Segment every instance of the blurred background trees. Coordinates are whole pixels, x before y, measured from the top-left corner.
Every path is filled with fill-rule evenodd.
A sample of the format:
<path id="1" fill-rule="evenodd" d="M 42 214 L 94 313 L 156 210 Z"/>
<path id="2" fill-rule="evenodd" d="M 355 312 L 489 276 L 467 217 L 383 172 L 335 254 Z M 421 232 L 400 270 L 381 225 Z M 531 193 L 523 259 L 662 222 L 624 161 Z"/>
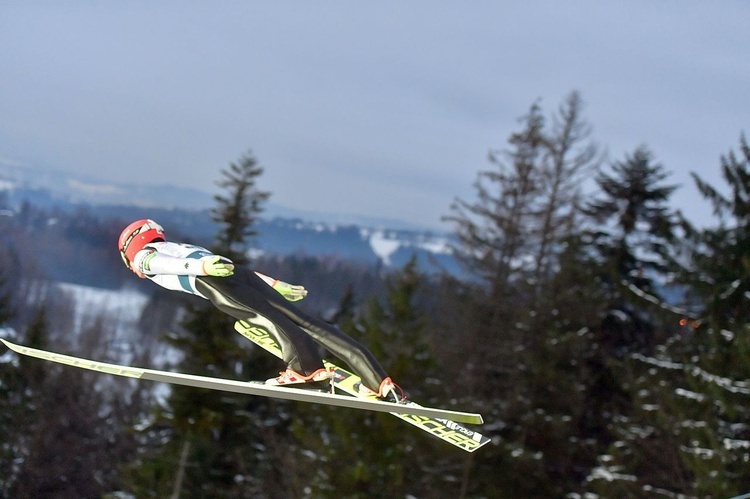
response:
<path id="1" fill-rule="evenodd" d="M 249 151 L 223 171 L 213 217 L 217 227 L 214 250 L 269 274 L 306 285 L 312 296 L 300 305 L 334 323 L 372 349 L 398 384 L 417 402 L 480 411 L 488 423 L 481 429 L 493 442 L 470 456 L 386 415 L 177 387 L 169 388 L 104 377 L 6 354 L 0 358 L 0 495 L 21 497 L 100 496 L 119 490 L 141 497 L 555 497 L 673 495 L 728 497 L 745 492 L 750 481 L 750 311 L 750 151 L 746 139 L 718 160 L 724 186 L 711 186 L 695 173 L 695 182 L 715 217 L 715 224 L 696 228 L 669 204 L 677 187 L 646 144 L 613 161 L 606 161 L 585 118 L 582 97 L 571 92 L 551 114 L 534 102 L 503 147 L 489 151 L 487 171 L 478 172 L 474 199 L 456 199 L 446 215 L 464 271 L 453 275 L 421 274 L 414 260 L 393 271 L 307 257 L 249 257 L 249 250 L 268 194 L 258 186 L 263 170 Z M 42 228 L 49 215 L 26 204 L 16 218 L 0 217 L 0 329 L 21 343 L 106 360 L 121 359 L 115 321 L 102 315 L 73 336 L 72 306 L 34 262 L 49 250 L 25 251 L 39 243 L 31 231 Z M 233 320 L 193 296 L 176 297 L 156 290 L 150 296 L 128 358 L 133 365 L 161 364 L 185 372 L 238 379 L 265 379 L 280 369 L 280 363 L 233 332 Z M 56 246 L 61 251 L 91 254 L 95 266 L 107 267 L 118 230 L 84 210 L 73 216 L 55 214 L 59 223 L 78 238 Z M 44 232 L 43 245 L 53 247 L 51 232 Z"/>

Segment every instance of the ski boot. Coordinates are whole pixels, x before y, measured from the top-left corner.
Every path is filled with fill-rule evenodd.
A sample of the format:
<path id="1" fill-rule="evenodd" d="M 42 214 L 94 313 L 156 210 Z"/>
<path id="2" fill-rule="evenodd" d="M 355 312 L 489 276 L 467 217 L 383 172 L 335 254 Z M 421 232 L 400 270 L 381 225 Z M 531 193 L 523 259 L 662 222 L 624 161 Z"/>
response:
<path id="1" fill-rule="evenodd" d="M 378 392 L 373 391 L 360 382 L 359 384 L 358 391 L 360 395 L 377 398 L 381 400 L 396 403 L 400 403 L 405 401 L 405 397 L 402 389 L 392 381 L 391 377 L 386 377 L 380 384 Z"/>
<path id="2" fill-rule="evenodd" d="M 331 391 L 330 387 L 333 376 L 333 371 L 329 369 L 321 368 L 309 375 L 303 375 L 291 369 L 287 368 L 285 371 L 281 372 L 279 376 L 265 381 L 265 385 L 282 386 L 292 386 L 296 388 L 305 388 L 316 389 L 322 391 Z M 329 390 L 321 390 L 327 386 Z"/>

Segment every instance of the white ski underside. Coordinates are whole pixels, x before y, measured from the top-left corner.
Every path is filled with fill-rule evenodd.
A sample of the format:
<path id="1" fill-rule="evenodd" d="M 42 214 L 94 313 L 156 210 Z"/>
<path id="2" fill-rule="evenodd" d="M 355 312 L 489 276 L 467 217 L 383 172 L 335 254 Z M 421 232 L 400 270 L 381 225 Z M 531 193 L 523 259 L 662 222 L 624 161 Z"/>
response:
<path id="1" fill-rule="evenodd" d="M 467 424 L 482 424 L 483 420 L 480 414 L 409 405 L 404 405 L 369 399 L 362 399 L 349 396 L 299 389 L 217 378 L 133 367 L 95 361 L 18 345 L 4 339 L 0 339 L 7 347 L 20 354 L 71 366 L 108 374 L 180 385 L 297 401 L 322 404 L 341 407 L 391 413 L 396 409 L 398 413 L 446 419 Z"/>

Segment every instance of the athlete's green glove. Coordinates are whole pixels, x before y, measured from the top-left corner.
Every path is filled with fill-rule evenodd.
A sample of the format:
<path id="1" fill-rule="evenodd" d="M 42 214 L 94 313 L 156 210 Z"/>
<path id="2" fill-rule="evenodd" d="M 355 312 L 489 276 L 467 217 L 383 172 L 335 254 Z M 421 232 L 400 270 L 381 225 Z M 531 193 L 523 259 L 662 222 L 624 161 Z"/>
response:
<path id="1" fill-rule="evenodd" d="M 209 257 L 203 260 L 203 270 L 207 276 L 224 277 L 231 276 L 234 272 L 234 264 L 223 261 L 221 256 L 216 255 L 216 256 Z"/>
<path id="2" fill-rule="evenodd" d="M 283 281 L 276 280 L 273 284 L 273 288 L 278 292 L 286 299 L 293 302 L 298 301 L 306 297 L 307 291 L 303 286 L 299 285 L 292 285 Z"/>

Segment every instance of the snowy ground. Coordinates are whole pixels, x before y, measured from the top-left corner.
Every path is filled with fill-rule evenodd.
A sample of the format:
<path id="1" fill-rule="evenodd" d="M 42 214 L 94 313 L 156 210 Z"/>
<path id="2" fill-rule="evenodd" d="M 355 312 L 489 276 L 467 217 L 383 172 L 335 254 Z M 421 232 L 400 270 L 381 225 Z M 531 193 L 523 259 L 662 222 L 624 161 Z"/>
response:
<path id="1" fill-rule="evenodd" d="M 74 320 L 76 335 L 80 334 L 85 327 L 95 321 L 104 314 L 116 327 L 108 340 L 107 359 L 98 359 L 125 365 L 158 369 L 167 368 L 178 362 L 180 357 L 179 353 L 165 344 L 158 345 L 156 351 L 152 351 L 147 365 L 134 365 L 142 363 L 134 360 L 140 345 L 137 339 L 141 333 L 138 329 L 139 320 L 148 301 L 148 295 L 131 289 L 108 290 L 60 282 L 59 287 L 64 293 L 68 293 L 75 301 Z M 153 388 L 153 394 L 159 403 L 163 402 L 170 393 L 170 387 L 166 384 L 156 384 Z"/>
<path id="2" fill-rule="evenodd" d="M 89 325 L 103 315 L 115 326 L 108 338 L 108 360 L 124 364 L 131 365 L 134 357 L 140 352 L 142 346 L 140 340 L 139 321 L 148 300 L 148 295 L 131 289 L 109 290 L 65 283 L 60 283 L 59 287 L 64 293 L 68 293 L 74 300 L 75 305 L 74 316 L 74 331 L 76 337 Z M 164 368 L 169 365 L 174 365 L 180 358 L 178 352 L 162 343 L 155 351 L 151 351 L 151 365 L 138 367 Z"/>
<path id="3" fill-rule="evenodd" d="M 390 259 L 393 254 L 403 246 L 417 247 L 436 254 L 451 254 L 451 249 L 448 241 L 445 237 L 435 236 L 431 237 L 423 236 L 421 240 L 415 241 L 405 241 L 395 233 L 384 230 L 377 230 L 361 229 L 360 233 L 363 239 L 367 239 L 372 250 L 380 259 L 384 264 L 388 266 L 392 264 Z"/>
<path id="4" fill-rule="evenodd" d="M 117 326 L 116 338 L 128 337 L 136 326 L 148 298 L 145 294 L 132 290 L 107 290 L 60 282 L 59 287 L 65 293 L 71 295 L 75 302 L 74 319 L 75 332 L 79 332 L 87 325 L 91 323 L 104 314 Z"/>

